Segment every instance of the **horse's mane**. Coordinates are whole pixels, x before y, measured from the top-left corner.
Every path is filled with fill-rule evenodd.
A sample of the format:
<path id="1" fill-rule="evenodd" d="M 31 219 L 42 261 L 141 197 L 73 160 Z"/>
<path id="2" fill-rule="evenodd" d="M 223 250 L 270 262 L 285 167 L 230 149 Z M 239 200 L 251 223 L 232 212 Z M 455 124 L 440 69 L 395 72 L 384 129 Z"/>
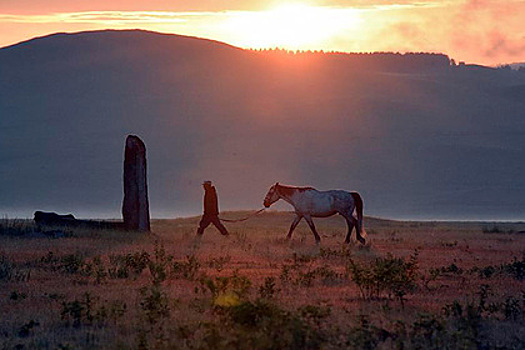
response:
<path id="1" fill-rule="evenodd" d="M 278 186 L 279 188 L 284 190 L 284 192 L 299 191 L 315 190 L 315 188 L 309 186 L 303 187 L 294 186 L 278 184 Z"/>

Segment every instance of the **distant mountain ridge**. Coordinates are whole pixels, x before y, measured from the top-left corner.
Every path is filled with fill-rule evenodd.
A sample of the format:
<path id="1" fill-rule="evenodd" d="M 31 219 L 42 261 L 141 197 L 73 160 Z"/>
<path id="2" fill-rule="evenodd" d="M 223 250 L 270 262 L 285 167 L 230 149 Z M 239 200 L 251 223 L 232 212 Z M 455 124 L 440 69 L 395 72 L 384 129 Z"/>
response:
<path id="1" fill-rule="evenodd" d="M 517 220 L 525 217 L 525 184 L 522 180 L 525 168 L 525 73 L 479 66 L 456 65 L 444 54 L 388 54 L 287 53 L 282 51 L 252 51 L 209 40 L 143 31 L 115 31 L 109 30 L 47 36 L 0 49 L 0 214 L 31 216 L 34 209 L 72 212 L 77 216 L 118 217 L 122 195 L 122 166 L 125 135 L 138 134 L 147 144 L 152 215 L 157 218 L 199 213 L 201 205 L 201 180 L 212 179 L 217 184 L 222 210 L 258 208 L 268 187 L 275 182 L 313 186 L 320 189 L 341 188 L 360 191 L 365 201 L 365 214 L 397 218 Z"/>

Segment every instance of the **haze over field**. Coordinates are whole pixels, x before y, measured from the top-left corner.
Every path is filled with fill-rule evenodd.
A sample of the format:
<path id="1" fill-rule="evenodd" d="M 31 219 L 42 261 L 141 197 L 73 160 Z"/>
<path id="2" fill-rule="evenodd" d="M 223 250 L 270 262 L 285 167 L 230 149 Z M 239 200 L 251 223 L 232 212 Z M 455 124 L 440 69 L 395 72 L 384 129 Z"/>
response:
<path id="1" fill-rule="evenodd" d="M 525 218 L 525 72 L 474 66 L 453 66 L 445 55 L 363 55 L 291 54 L 247 51 L 213 41 L 141 31 L 105 31 L 54 35 L 0 49 L 0 215 L 30 217 L 35 209 L 69 212 L 86 217 L 119 217 L 122 194 L 122 166 L 125 135 L 139 134 L 148 148 L 150 203 L 153 218 L 198 214 L 201 207 L 201 181 L 209 178 L 217 184 L 222 210 L 259 208 L 268 187 L 276 182 L 311 186 L 321 189 L 340 188 L 359 191 L 365 200 L 365 214 L 395 218 L 516 220 Z"/>

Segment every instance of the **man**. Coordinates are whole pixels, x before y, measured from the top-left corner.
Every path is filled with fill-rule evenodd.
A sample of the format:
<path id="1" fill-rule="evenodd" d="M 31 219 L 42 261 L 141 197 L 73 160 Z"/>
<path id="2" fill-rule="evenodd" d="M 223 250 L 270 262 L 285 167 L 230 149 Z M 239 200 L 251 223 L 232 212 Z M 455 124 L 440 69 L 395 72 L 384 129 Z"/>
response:
<path id="1" fill-rule="evenodd" d="M 198 235 L 202 235 L 205 229 L 212 223 L 219 230 L 221 234 L 227 236 L 229 233 L 221 222 L 218 216 L 219 212 L 218 205 L 218 200 L 216 191 L 211 181 L 206 181 L 202 184 L 205 191 L 204 200 L 204 212 L 200 222 L 197 232 Z"/>

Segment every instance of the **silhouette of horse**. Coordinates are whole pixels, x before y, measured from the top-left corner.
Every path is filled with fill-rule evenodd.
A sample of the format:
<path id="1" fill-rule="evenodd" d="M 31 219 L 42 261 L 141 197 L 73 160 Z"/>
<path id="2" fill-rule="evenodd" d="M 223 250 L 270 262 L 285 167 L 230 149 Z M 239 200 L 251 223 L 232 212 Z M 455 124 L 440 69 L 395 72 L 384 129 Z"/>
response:
<path id="1" fill-rule="evenodd" d="M 349 243 L 352 230 L 356 226 L 356 237 L 362 244 L 366 244 L 364 237 L 366 234 L 363 227 L 363 203 L 360 195 L 356 192 L 349 192 L 341 190 L 319 191 L 311 187 L 298 187 L 281 185 L 278 182 L 269 189 L 265 197 L 263 204 L 267 208 L 281 198 L 293 206 L 295 210 L 296 216 L 288 232 L 287 239 L 290 239 L 294 230 L 303 217 L 304 217 L 313 233 L 317 244 L 320 244 L 320 237 L 315 227 L 312 217 L 328 217 L 337 213 L 341 215 L 345 218 L 348 228 L 345 243 Z M 358 218 L 353 217 L 354 208 Z"/>

